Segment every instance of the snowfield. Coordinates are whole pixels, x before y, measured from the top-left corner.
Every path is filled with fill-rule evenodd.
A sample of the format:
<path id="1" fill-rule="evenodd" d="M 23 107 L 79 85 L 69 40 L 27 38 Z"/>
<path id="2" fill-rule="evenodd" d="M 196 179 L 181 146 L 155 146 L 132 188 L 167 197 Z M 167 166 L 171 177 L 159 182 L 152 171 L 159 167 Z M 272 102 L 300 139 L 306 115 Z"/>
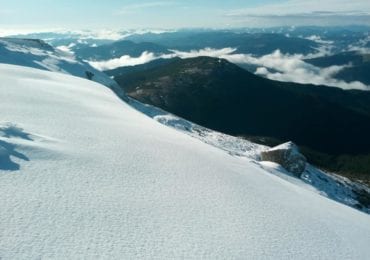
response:
<path id="1" fill-rule="evenodd" d="M 204 259 L 370 259 L 370 216 L 324 197 L 313 191 L 271 174 L 257 163 L 244 157 L 235 157 L 222 150 L 161 124 L 138 112 L 122 101 L 107 87 L 91 81 L 63 74 L 18 66 L 0 64 L 0 194 L 1 200 L 0 223 L 0 259 L 7 259 Z"/>
<path id="2" fill-rule="evenodd" d="M 4 63 L 29 67 L 50 71 L 73 75 L 78 77 L 87 78 L 89 73 L 92 80 L 107 86 L 114 90 L 117 95 L 124 97 L 124 94 L 122 90 L 115 81 L 108 77 L 103 73 L 95 69 L 88 64 L 75 58 L 73 54 L 59 49 L 56 49 L 41 40 L 31 39 L 5 38 L 0 38 L 0 63 Z"/>
<path id="3" fill-rule="evenodd" d="M 299 179 L 282 167 L 274 163 L 261 161 L 261 152 L 269 150 L 274 150 L 269 147 L 251 142 L 243 138 L 227 135 L 201 126 L 186 120 L 156 107 L 146 104 L 140 102 L 128 97 L 129 104 L 137 110 L 162 124 L 175 129 L 184 133 L 203 142 L 218 148 L 233 156 L 242 157 L 254 163 L 258 163 L 263 168 L 273 174 L 307 189 L 315 191 L 323 196 L 370 214 L 370 207 L 362 197 L 361 199 L 361 194 L 370 194 L 370 188 L 363 184 L 352 181 L 342 176 L 331 173 L 325 172 L 311 165 L 307 164 L 305 170 Z M 286 148 L 288 143 L 276 147 L 273 149 Z"/>

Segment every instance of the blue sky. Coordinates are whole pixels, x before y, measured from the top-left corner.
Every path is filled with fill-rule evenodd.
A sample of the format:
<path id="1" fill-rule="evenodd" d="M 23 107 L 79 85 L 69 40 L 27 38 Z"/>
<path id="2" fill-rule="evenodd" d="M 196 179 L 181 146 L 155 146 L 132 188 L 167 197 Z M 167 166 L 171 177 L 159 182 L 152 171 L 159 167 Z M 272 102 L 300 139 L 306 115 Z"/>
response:
<path id="1" fill-rule="evenodd" d="M 363 24 L 370 25 L 370 0 L 249 0 L 146 0 L 140 1 L 126 0 L 5 0 L 0 0 L 0 28 L 31 28 L 100 29 L 106 28 L 115 29 L 146 28 L 215 27 L 219 28 L 236 27 L 264 27 L 286 25 L 332 25 Z"/>

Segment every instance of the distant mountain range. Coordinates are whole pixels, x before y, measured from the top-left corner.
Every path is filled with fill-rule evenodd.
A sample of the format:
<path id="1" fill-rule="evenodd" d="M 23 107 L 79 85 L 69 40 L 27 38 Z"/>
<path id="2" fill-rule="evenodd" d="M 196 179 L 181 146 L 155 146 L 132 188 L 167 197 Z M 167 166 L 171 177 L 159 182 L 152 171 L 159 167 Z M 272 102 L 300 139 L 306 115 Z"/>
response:
<path id="1" fill-rule="evenodd" d="M 319 46 L 316 42 L 309 40 L 296 37 L 288 37 L 282 34 L 262 33 L 250 34 L 252 33 L 241 33 L 213 31 L 209 32 L 201 32 L 197 33 L 191 32 L 155 34 L 135 35 L 127 37 L 127 40 L 131 40 L 135 42 L 149 42 L 156 43 L 171 49 L 175 49 L 185 51 L 196 49 L 200 49 L 208 47 L 217 49 L 230 47 L 233 48 L 237 48 L 239 53 L 251 53 L 257 55 L 269 54 L 279 48 L 281 52 L 290 54 L 299 53 L 306 54 L 314 52 Z"/>
<path id="2" fill-rule="evenodd" d="M 1 180 L 0 249 L 2 259 L 39 259 L 48 258 L 65 259 L 88 258 L 115 259 L 253 259 L 265 258 L 278 259 L 320 258 L 327 259 L 367 259 L 369 255 L 370 231 L 368 188 L 343 178 L 324 173 L 308 164 L 301 178 L 294 177 L 277 163 L 257 160 L 262 151 L 271 152 L 268 148 L 210 131 L 189 122 L 183 122 L 198 132 L 200 138 L 193 137 L 188 133 L 162 125 L 135 110 L 103 85 L 71 75 L 30 68 L 34 59 L 46 65 L 47 61 L 58 62 L 54 69 L 68 67 L 60 65 L 53 51 L 47 52 L 42 43 L 25 41 L 6 45 L 0 52 L 13 52 L 15 60 L 30 61 L 22 66 L 0 64 L 0 176 Z M 142 105 L 148 113 L 157 113 L 158 109 Z M 198 68 L 192 67 L 186 72 L 193 74 Z M 164 117 L 171 120 L 171 115 L 164 113 Z M 219 66 L 230 67 L 221 61 Z M 241 156 L 232 152 L 240 152 Z"/>
<path id="3" fill-rule="evenodd" d="M 272 81 L 255 76 L 244 69 L 256 74 L 258 68 L 269 71 L 264 77 L 282 79 L 274 76 L 283 74 L 285 81 L 309 82 L 346 88 L 348 85 L 336 84 L 335 80 L 351 83 L 357 81 L 370 86 L 369 61 L 369 54 L 370 40 L 369 27 L 362 26 L 330 27 L 302 27 L 248 28 L 229 30 L 211 30 L 207 29 L 179 30 L 174 32 L 148 33 L 130 31 L 112 32 L 105 34 L 95 34 L 91 32 L 42 33 L 17 36 L 22 37 L 41 38 L 61 50 L 68 50 L 69 56 L 53 49 L 56 59 L 49 59 L 47 50 L 41 55 L 22 60 L 7 57 L 7 48 L 4 49 L 0 61 L 16 64 L 25 62 L 34 67 L 53 70 L 70 71 L 79 76 L 88 77 L 86 73 L 94 71 L 93 81 L 101 77 L 100 73 L 84 62 L 78 60 L 103 62 L 102 66 L 93 66 L 100 69 L 117 68 L 106 73 L 116 79 L 122 87 L 128 90 L 130 95 L 140 100 L 160 107 L 203 125 L 234 135 L 242 135 L 259 142 L 273 145 L 286 140 L 294 140 L 305 149 L 311 162 L 337 173 L 341 171 L 363 173 L 367 176 L 370 171 L 370 159 L 368 131 L 369 103 L 368 92 L 358 91 L 348 91 L 320 86 L 304 85 Z M 208 51 L 198 52 L 208 47 L 212 53 L 226 47 L 235 50 L 232 55 L 246 54 L 249 60 L 239 64 L 243 69 L 223 60 L 200 58 L 185 60 L 177 59 L 161 59 L 162 54 L 175 54 L 172 50 L 183 51 L 188 57 L 195 50 L 195 55 L 207 55 Z M 114 66 L 110 65 L 111 59 L 117 59 L 124 56 L 123 63 L 114 61 Z M 310 80 L 310 74 L 319 77 L 320 81 Z M 150 53 L 150 57 L 141 59 L 144 52 Z M 145 63 L 141 65 L 118 68 L 116 67 Z M 245 118 L 253 119 L 253 124 L 247 122 Z M 237 63 L 237 59 L 229 61 Z M 82 64 L 79 68 L 73 67 Z"/>
<path id="4" fill-rule="evenodd" d="M 130 36 L 123 40 L 96 46 L 88 45 L 74 45 L 71 49 L 77 57 L 85 60 L 94 61 L 108 60 L 126 55 L 133 57 L 138 57 L 144 52 L 148 52 L 156 54 L 169 54 L 173 50 L 188 51 L 209 48 L 219 49 L 228 48 L 235 48 L 237 53 L 250 53 L 256 55 L 262 55 L 269 54 L 278 49 L 283 53 L 296 54 L 300 53 L 305 54 L 316 52 L 319 44 L 313 41 L 305 39 L 288 37 L 277 34 L 247 34 L 249 33 L 238 34 L 230 32 L 206 32 L 197 34 L 193 33 L 174 33 L 154 34 L 136 35 Z"/>
<path id="5" fill-rule="evenodd" d="M 135 43 L 131 41 L 124 40 L 122 41 L 118 41 L 113 43 L 101 45 L 96 47 L 86 46 L 82 47 L 78 49 L 74 50 L 75 54 L 80 58 L 86 60 L 107 60 L 115 58 L 119 58 L 124 55 L 128 55 L 131 56 L 136 57 L 140 56 L 143 52 L 162 53 L 162 54 L 166 53 L 170 53 L 167 48 L 154 43 L 146 42 L 139 43 Z"/>
<path id="6" fill-rule="evenodd" d="M 345 67 L 336 75 L 330 75 L 330 80 L 335 79 L 349 83 L 360 81 L 364 86 L 357 84 L 355 88 L 363 89 L 369 84 L 370 78 L 366 73 L 369 67 L 366 59 L 359 63 L 362 53 L 369 52 L 370 40 L 369 27 L 362 26 L 329 27 L 307 26 L 301 27 L 246 28 L 223 30 L 197 29 L 187 29 L 168 32 L 118 31 L 95 32 L 91 31 L 69 32 L 52 32 L 36 33 L 17 36 L 44 40 L 48 43 L 63 50 L 68 50 L 77 57 L 87 61 L 104 62 L 127 56 L 120 62 L 110 63 L 109 66 L 92 64 L 100 69 L 115 68 L 126 65 L 121 62 L 131 59 L 142 58 L 135 60 L 134 64 L 143 63 L 158 58 L 163 54 L 173 53 L 172 49 L 184 52 L 188 55 L 190 51 L 197 51 L 212 48 L 206 51 L 202 51 L 203 55 L 217 56 L 217 50 L 225 49 L 234 50 L 233 54 L 246 54 L 254 58 L 261 58 L 265 55 L 272 55 L 277 49 L 284 55 L 283 58 L 293 54 L 299 54 L 295 58 L 309 63 L 318 67 L 327 68 L 334 65 L 345 65 L 352 64 L 353 68 Z M 265 65 L 245 62 L 238 64 L 253 73 L 260 67 Z M 284 76 L 292 81 L 301 82 L 311 82 L 308 80 L 300 81 L 295 77 Z M 269 73 L 279 72 L 275 67 L 271 67 L 267 66 Z M 305 67 L 311 72 L 316 74 L 319 69 Z M 330 83 L 334 86 L 344 86 L 337 83 Z M 151 58 L 143 57 L 145 51 Z M 324 81 L 319 81 L 323 84 L 330 84 Z M 340 61 L 344 59 L 346 63 Z"/>
<path id="7" fill-rule="evenodd" d="M 268 54 L 278 49 L 283 53 L 288 54 L 301 54 L 306 55 L 314 52 L 323 45 L 327 47 L 330 46 L 330 51 L 334 53 L 342 52 L 350 46 L 355 46 L 359 45 L 364 47 L 370 46 L 370 42 L 363 42 L 369 35 L 369 27 L 363 26 L 335 27 L 309 27 L 286 27 L 264 28 L 232 30 L 183 30 L 158 34 L 151 33 L 141 34 L 134 34 L 124 38 L 138 43 L 143 42 L 150 42 L 171 48 L 186 51 L 208 47 L 217 48 L 223 48 L 228 47 L 237 48 L 240 53 L 250 53 L 256 55 L 263 55 Z"/>
<path id="8" fill-rule="evenodd" d="M 128 95 L 142 102 L 156 106 L 204 126 L 233 135 L 249 137 L 255 141 L 271 144 L 291 140 L 306 148 L 310 160 L 326 168 L 339 171 L 356 172 L 363 175 L 363 179 L 368 178 L 369 167 L 368 157 L 352 166 L 348 163 L 338 166 L 344 160 L 341 156 L 346 154 L 358 160 L 359 156 L 370 154 L 370 92 L 352 90 L 348 91 L 330 87 L 278 82 L 259 77 L 225 60 L 205 57 L 189 59 L 177 59 L 170 62 L 157 61 L 153 64 L 149 64 L 127 68 L 123 68 L 108 72 L 122 87 Z M 332 156 L 332 162 L 328 162 L 328 156 Z"/>
<path id="9" fill-rule="evenodd" d="M 305 60 L 309 63 L 318 67 L 327 67 L 335 65 L 341 66 L 345 65 L 349 65 L 349 67 L 344 69 L 334 76 L 337 78 L 346 81 L 346 82 L 359 81 L 367 85 L 370 85 L 370 54 L 362 54 L 358 52 L 353 51 L 351 52 L 344 52 L 340 53 L 330 56 L 326 56 L 313 59 Z"/>

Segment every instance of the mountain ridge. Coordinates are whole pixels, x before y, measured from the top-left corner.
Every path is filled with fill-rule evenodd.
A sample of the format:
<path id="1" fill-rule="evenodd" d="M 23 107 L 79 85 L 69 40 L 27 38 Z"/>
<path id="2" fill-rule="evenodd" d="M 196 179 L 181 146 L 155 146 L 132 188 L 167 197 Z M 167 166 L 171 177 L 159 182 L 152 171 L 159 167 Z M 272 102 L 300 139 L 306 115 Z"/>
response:
<path id="1" fill-rule="evenodd" d="M 14 125 L 0 123 L 0 145 L 17 157 L 9 157 L 13 162 L 20 165 L 19 169 L 0 170 L 2 185 L 0 191 L 2 199 L 0 245 L 1 256 L 6 259 L 23 258 L 80 258 L 208 258 L 309 258 L 313 257 L 366 259 L 369 255 L 368 246 L 370 239 L 370 219 L 368 215 L 328 199 L 296 183 L 285 180 L 270 174 L 262 167 L 252 161 L 228 155 L 223 151 L 160 124 L 134 110 L 103 85 L 94 82 L 64 74 L 17 66 L 0 64 L 1 93 L 0 111 L 4 112 L 2 120 Z"/>
<path id="2" fill-rule="evenodd" d="M 262 136 L 276 138 L 282 142 L 291 140 L 299 144 L 319 152 L 339 156 L 343 154 L 358 155 L 370 153 L 370 139 L 367 133 L 370 131 L 370 92 L 355 90 L 346 90 L 330 87 L 298 84 L 272 81 L 252 74 L 233 64 L 221 59 L 201 57 L 192 59 L 178 60 L 153 68 L 114 77 L 128 95 L 142 102 L 156 106 L 194 122 L 212 129 L 233 135 L 242 136 Z"/>

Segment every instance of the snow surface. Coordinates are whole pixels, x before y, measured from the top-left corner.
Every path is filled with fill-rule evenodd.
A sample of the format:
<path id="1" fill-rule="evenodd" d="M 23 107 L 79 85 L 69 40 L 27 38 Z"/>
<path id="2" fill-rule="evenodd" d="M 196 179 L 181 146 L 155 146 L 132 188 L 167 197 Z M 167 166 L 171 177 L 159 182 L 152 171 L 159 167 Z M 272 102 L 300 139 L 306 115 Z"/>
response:
<path id="1" fill-rule="evenodd" d="M 78 77 L 87 78 L 86 72 L 91 72 L 93 75 L 92 80 L 109 87 L 113 89 L 118 96 L 125 97 L 123 92 L 116 82 L 105 74 L 93 68 L 87 63 L 78 60 L 69 52 L 54 48 L 41 40 L 29 39 L 7 38 L 0 38 L 0 63 L 4 63 L 23 66 L 36 68 L 55 72 L 59 72 L 76 76 Z"/>
<path id="2" fill-rule="evenodd" d="M 253 143 L 243 138 L 232 136 L 206 128 L 186 120 L 161 109 L 148 104 L 144 104 L 134 99 L 130 98 L 128 100 L 130 105 L 139 111 L 152 118 L 160 123 L 175 129 L 220 149 L 233 156 L 243 157 L 254 163 L 261 165 L 264 169 L 277 176 L 307 189 L 315 191 L 321 195 L 370 214 L 370 209 L 369 205 L 364 204 L 358 196 L 360 194 L 370 194 L 370 190 L 366 185 L 351 181 L 344 177 L 331 173 L 325 172 L 313 166 L 308 164 L 300 179 L 298 179 L 279 165 L 274 163 L 261 161 L 261 152 L 270 150 L 287 149 L 293 149 L 294 153 L 299 153 L 298 147 L 293 142 L 288 142 L 272 148 L 266 146 Z"/>
<path id="3" fill-rule="evenodd" d="M 253 143 L 244 139 L 232 136 L 215 131 L 186 120 L 161 109 L 148 104 L 144 104 L 132 98 L 128 98 L 131 106 L 160 123 L 185 133 L 206 143 L 221 149 L 234 156 L 240 156 L 252 159 L 253 160 L 260 160 L 260 153 L 269 149 L 269 147 Z"/>
<path id="4" fill-rule="evenodd" d="M 296 154 L 300 154 L 300 153 L 297 146 L 292 142 L 287 142 L 285 143 L 284 143 L 269 149 L 269 151 L 286 150 L 291 150 L 292 152 L 292 153 Z"/>
<path id="5" fill-rule="evenodd" d="M 0 259 L 89 259 L 93 258 L 118 259 L 370 259 L 370 216 L 321 196 L 315 192 L 275 176 L 245 157 L 236 157 L 185 134 L 160 124 L 138 112 L 116 97 L 111 90 L 97 83 L 63 74 L 10 65 L 0 65 L 0 109 L 1 113 L 0 138 L 1 153 L 0 184 L 1 207 L 0 216 Z"/>

